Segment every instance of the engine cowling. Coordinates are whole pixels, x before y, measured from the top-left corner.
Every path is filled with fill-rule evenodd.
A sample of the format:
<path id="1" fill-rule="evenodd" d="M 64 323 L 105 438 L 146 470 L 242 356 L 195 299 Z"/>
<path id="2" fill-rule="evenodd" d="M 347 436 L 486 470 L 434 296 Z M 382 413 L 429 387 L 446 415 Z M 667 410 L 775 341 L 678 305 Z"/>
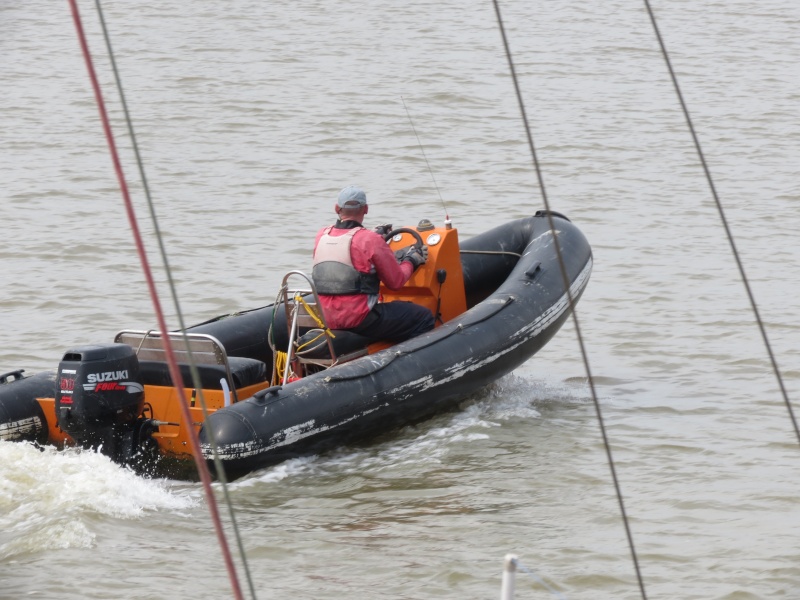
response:
<path id="1" fill-rule="evenodd" d="M 132 347 L 124 344 L 106 344 L 76 347 L 67 351 L 60 362 L 57 375 L 55 405 L 58 425 L 81 445 L 95 447 L 113 441 L 108 437 L 116 430 L 133 424 L 142 412 L 144 405 L 144 389 L 139 378 L 139 361 Z"/>

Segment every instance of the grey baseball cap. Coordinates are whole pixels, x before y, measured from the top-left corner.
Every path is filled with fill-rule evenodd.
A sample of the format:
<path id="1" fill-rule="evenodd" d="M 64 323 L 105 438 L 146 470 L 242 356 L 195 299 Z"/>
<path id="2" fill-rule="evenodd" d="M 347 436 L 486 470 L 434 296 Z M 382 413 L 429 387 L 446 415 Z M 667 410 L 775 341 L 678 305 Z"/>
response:
<path id="1" fill-rule="evenodd" d="M 365 192 L 357 186 L 353 185 L 349 185 L 341 190 L 338 196 L 337 204 L 341 208 L 354 208 L 367 205 L 367 201 Z"/>

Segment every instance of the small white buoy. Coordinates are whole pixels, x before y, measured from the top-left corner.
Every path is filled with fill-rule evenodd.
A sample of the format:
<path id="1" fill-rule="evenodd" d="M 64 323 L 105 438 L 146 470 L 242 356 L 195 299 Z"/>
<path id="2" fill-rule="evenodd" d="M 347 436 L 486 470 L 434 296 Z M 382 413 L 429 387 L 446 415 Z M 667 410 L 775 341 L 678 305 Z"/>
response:
<path id="1" fill-rule="evenodd" d="M 511 554 L 506 554 L 504 561 L 504 566 L 501 591 L 501 600 L 513 600 L 515 587 L 515 575 L 517 567 L 517 555 Z"/>

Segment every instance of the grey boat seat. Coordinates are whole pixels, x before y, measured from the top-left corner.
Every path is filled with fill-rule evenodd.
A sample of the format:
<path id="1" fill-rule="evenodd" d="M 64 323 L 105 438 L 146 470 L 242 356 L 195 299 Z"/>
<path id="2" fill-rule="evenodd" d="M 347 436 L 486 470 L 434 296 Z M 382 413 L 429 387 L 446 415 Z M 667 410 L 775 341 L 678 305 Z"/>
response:
<path id="1" fill-rule="evenodd" d="M 235 389 L 240 389 L 267 381 L 267 369 L 265 363 L 256 359 L 237 357 L 228 357 L 228 362 L 230 373 Z M 163 361 L 139 360 L 141 382 L 146 385 L 165 386 L 172 386 L 173 384 L 167 363 Z M 202 389 L 222 390 L 221 380 L 227 380 L 227 372 L 224 365 L 214 364 L 196 364 Z M 188 363 L 178 363 L 185 388 L 194 388 L 190 367 Z"/>

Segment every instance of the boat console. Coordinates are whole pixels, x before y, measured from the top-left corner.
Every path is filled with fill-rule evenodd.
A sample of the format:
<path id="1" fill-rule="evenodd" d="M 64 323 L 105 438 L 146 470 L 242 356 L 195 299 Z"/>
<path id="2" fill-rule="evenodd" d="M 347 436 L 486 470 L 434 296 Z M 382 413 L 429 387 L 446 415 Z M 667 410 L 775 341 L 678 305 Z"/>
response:
<path id="1" fill-rule="evenodd" d="M 428 248 L 428 261 L 418 268 L 403 288 L 394 292 L 381 284 L 381 301 L 388 302 L 397 300 L 413 302 L 426 307 L 434 314 L 438 326 L 462 314 L 466 309 L 464 280 L 459 249 L 458 231 L 448 226 L 436 228 L 429 220 L 423 220 L 414 228 L 401 228 L 387 233 L 386 238 L 392 250 L 396 251 L 412 244 L 420 245 L 425 244 Z"/>

